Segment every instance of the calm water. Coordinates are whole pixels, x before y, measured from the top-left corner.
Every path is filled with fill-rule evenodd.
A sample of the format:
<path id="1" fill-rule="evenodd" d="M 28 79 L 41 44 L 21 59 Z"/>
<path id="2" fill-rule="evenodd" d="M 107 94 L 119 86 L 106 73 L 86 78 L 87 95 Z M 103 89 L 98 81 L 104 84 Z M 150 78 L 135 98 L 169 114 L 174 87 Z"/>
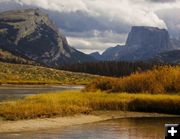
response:
<path id="1" fill-rule="evenodd" d="M 4 134 L 0 134 L 0 139 L 163 139 L 164 137 L 164 131 L 165 133 L 164 124 L 167 123 L 180 123 L 180 118 L 133 118 L 129 119 L 122 119 L 112 120 L 101 122 L 88 124 L 73 126 L 63 128 L 54 130 L 44 131 L 30 132 L 20 133 Z"/>
<path id="2" fill-rule="evenodd" d="M 12 85 L 14 86 L 0 86 L 0 101 L 13 100 L 25 97 L 26 96 L 34 95 L 34 94 L 50 92 L 52 91 L 52 92 L 68 90 L 79 90 L 83 88 L 83 86 L 46 86 L 48 85 L 40 86 L 33 86 L 33 85 L 31 86 L 27 85 L 29 86 L 18 86 Z"/>

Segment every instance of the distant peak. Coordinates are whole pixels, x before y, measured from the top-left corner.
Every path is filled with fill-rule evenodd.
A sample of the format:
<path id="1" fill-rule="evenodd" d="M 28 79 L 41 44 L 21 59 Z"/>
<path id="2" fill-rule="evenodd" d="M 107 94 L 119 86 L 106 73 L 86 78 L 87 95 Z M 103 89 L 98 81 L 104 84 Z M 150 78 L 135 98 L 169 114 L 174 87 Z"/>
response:
<path id="1" fill-rule="evenodd" d="M 94 52 L 90 54 L 88 54 L 97 60 L 100 60 L 101 58 L 101 54 L 98 52 Z"/>
<path id="2" fill-rule="evenodd" d="M 100 53 L 98 52 L 92 52 L 91 55 L 100 55 Z"/>

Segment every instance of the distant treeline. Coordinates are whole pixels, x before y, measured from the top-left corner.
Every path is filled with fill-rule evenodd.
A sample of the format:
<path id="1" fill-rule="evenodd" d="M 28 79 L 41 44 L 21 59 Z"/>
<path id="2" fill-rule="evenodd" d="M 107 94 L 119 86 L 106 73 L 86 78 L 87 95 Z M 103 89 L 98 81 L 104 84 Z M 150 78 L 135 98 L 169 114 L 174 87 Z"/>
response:
<path id="1" fill-rule="evenodd" d="M 160 65 L 160 64 L 147 63 L 143 62 L 135 62 L 117 61 L 100 61 L 98 62 L 91 62 L 81 63 L 70 65 L 62 66 L 61 68 L 62 70 L 66 70 L 76 72 L 80 72 L 94 74 L 108 76 L 113 76 L 120 77 L 130 75 L 132 73 L 144 71 L 151 69 L 155 66 Z"/>

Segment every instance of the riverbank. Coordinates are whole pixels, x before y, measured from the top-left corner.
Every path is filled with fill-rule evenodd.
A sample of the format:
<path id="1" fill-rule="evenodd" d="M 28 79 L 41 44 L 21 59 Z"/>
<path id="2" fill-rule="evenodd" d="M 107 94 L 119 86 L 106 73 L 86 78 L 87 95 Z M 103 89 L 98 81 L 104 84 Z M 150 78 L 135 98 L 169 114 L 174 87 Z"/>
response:
<path id="1" fill-rule="evenodd" d="M 18 132 L 27 131 L 33 131 L 49 129 L 58 128 L 65 126 L 69 126 L 73 125 L 89 123 L 104 120 L 100 118 L 102 117 L 90 115 L 75 115 L 77 116 L 53 118 L 37 119 L 28 120 L 12 121 L 0 121 L 0 133 Z"/>
<path id="2" fill-rule="evenodd" d="M 79 115 L 63 117 L 50 118 L 38 119 L 26 120 L 12 121 L 8 121 L 0 120 L 0 133 L 6 133 L 21 132 L 30 131 L 45 130 L 61 128 L 66 126 L 70 126 L 84 124 L 90 123 L 97 122 L 114 119 L 121 118 L 133 118 L 140 117 L 138 118 L 145 117 L 150 117 L 148 118 L 155 117 L 178 117 L 175 115 L 169 115 L 154 113 L 146 113 L 132 112 L 114 111 L 96 111 L 89 115 Z"/>
<path id="3" fill-rule="evenodd" d="M 96 111 L 120 111 L 143 112 L 153 112 L 158 113 L 175 114 L 180 115 L 180 95 L 160 94 L 153 95 L 151 94 L 139 94 L 117 93 L 95 92 L 73 91 L 65 91 L 60 93 L 56 92 L 57 93 L 51 93 L 39 94 L 34 96 L 30 96 L 20 100 L 11 101 L 2 103 L 0 103 L 0 116 L 6 120 L 19 120 L 43 118 L 61 117 L 77 115 L 78 114 L 90 114 Z"/>

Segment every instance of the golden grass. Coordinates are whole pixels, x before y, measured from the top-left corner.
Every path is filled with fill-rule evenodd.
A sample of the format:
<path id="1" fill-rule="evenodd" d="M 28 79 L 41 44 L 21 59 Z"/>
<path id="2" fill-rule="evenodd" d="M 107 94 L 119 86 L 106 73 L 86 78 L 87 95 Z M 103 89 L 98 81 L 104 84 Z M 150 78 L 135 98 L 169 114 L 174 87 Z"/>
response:
<path id="1" fill-rule="evenodd" d="M 133 94 L 121 93 L 113 94 L 115 93 L 95 92 L 91 92 L 69 91 L 65 91 L 67 92 L 59 93 L 39 94 L 39 95 L 28 97 L 24 99 L 10 102 L 0 103 L 0 116 L 8 120 L 27 119 L 40 118 L 58 116 L 64 116 L 78 114 L 82 113 L 87 114 L 93 111 L 102 110 L 104 111 L 109 110 L 119 110 L 130 111 L 151 112 L 155 112 L 173 114 L 180 114 L 180 95 L 163 95 L 157 94 L 159 95 L 143 94 Z"/>
<path id="2" fill-rule="evenodd" d="M 91 91 L 98 90 L 112 92 L 123 92 L 136 93 L 141 92 L 154 94 L 161 93 L 179 93 L 180 91 L 180 66 L 173 67 L 169 66 L 165 66 L 163 67 L 158 67 L 153 70 L 141 73 L 135 73 L 129 76 L 123 78 L 119 78 L 101 77 L 89 84 L 86 88 L 86 90 Z"/>
<path id="3" fill-rule="evenodd" d="M 0 61 L 0 84 L 6 84 L 4 83 L 15 84 L 67 84 L 80 85 L 89 83 L 91 81 L 97 77 L 87 74 L 76 73 L 58 70 L 37 66 L 25 65 L 17 64 L 13 64 L 1 63 Z"/>

